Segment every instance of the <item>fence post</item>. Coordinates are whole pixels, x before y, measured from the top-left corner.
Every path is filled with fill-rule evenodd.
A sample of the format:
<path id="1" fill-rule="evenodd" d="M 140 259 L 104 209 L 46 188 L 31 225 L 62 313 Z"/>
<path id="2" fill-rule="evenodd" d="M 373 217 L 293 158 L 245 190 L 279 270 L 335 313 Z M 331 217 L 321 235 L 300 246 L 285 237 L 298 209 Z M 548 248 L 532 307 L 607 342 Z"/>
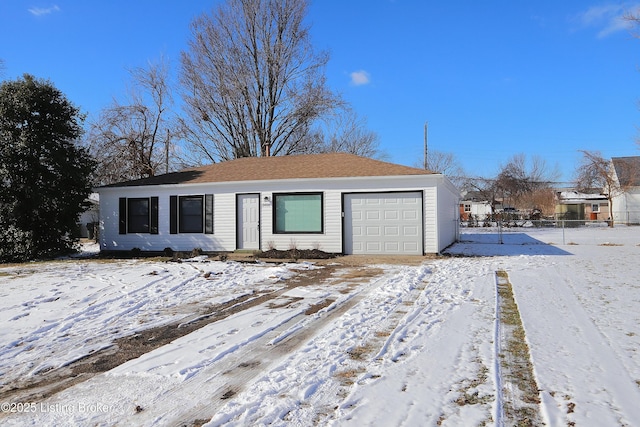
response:
<path id="1" fill-rule="evenodd" d="M 562 238 L 563 245 L 567 244 L 565 242 L 565 220 L 562 220 L 562 234 L 563 240 Z"/>

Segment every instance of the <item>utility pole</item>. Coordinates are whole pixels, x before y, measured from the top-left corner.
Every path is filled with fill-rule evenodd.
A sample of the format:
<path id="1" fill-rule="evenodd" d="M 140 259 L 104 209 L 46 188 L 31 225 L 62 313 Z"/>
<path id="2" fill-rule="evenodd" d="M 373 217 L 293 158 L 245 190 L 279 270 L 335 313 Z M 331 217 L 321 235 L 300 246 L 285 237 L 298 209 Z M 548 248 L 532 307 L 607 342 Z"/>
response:
<path id="1" fill-rule="evenodd" d="M 427 170 L 428 168 L 428 121 L 425 121 L 424 128 L 424 169 Z"/>

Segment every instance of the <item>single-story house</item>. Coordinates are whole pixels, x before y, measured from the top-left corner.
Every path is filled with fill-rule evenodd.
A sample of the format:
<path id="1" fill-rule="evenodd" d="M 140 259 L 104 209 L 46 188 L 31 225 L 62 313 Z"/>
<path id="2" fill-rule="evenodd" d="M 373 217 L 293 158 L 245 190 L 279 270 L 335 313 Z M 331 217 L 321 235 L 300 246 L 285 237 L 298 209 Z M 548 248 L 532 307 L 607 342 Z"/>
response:
<path id="1" fill-rule="evenodd" d="M 190 251 L 195 248 L 208 252 L 229 252 L 238 250 L 299 249 L 317 249 L 332 253 L 357 254 L 413 254 L 438 253 L 456 241 L 458 236 L 458 191 L 445 176 L 424 170 L 343 153 L 242 158 L 153 177 L 104 186 L 97 189 L 100 195 L 100 244 L 103 251 L 131 250 L 162 251 L 167 248 L 177 251 Z"/>
<path id="2" fill-rule="evenodd" d="M 492 202 L 483 198 L 481 192 L 475 191 L 462 192 L 462 200 L 460 202 L 460 219 L 463 221 L 468 221 L 471 214 L 477 220 L 483 220 L 490 216 L 493 212 Z"/>
<path id="3" fill-rule="evenodd" d="M 556 197 L 555 214 L 557 219 L 576 220 L 607 220 L 609 216 L 608 204 L 608 200 L 606 196 L 596 191 L 586 193 L 568 189 L 563 191 L 556 191 Z"/>

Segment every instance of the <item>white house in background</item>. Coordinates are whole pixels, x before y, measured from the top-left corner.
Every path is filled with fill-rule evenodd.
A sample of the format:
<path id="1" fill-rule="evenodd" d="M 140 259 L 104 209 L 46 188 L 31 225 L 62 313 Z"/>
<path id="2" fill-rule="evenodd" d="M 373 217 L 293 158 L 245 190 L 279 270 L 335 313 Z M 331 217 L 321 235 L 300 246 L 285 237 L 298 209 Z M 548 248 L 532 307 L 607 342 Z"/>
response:
<path id="1" fill-rule="evenodd" d="M 640 224 L 640 156 L 634 156 L 630 157 L 615 157 L 611 159 L 616 180 L 623 191 L 612 199 L 613 215 L 614 222 L 632 224 Z"/>
<path id="2" fill-rule="evenodd" d="M 555 215 L 557 219 L 578 220 L 607 220 L 609 216 L 608 201 L 606 196 L 600 193 L 595 190 L 589 193 L 585 193 L 570 189 L 556 192 L 556 196 Z"/>
<path id="3" fill-rule="evenodd" d="M 479 191 L 467 191 L 462 194 L 462 199 L 460 202 L 460 218 L 463 222 L 469 220 L 471 214 L 477 220 L 483 220 L 488 217 L 490 217 L 493 212 L 492 206 L 492 202 L 485 199 Z"/>
<path id="4" fill-rule="evenodd" d="M 299 249 L 319 249 L 326 252 L 352 254 L 414 254 L 437 253 L 456 241 L 458 236 L 458 191 L 445 176 L 424 170 L 342 153 L 309 155 L 245 158 L 148 178 L 100 187 L 100 237 L 101 251 L 130 250 L 134 248 L 150 251 L 161 251 L 168 248 L 178 251 L 190 251 L 196 247 L 208 252 L 226 252 L 238 250 Z"/>
<path id="5" fill-rule="evenodd" d="M 85 238 L 93 238 L 94 229 L 89 230 L 92 224 L 97 224 L 99 221 L 99 197 L 98 193 L 91 193 L 87 199 L 88 207 L 79 216 L 77 221 L 80 237 Z"/>

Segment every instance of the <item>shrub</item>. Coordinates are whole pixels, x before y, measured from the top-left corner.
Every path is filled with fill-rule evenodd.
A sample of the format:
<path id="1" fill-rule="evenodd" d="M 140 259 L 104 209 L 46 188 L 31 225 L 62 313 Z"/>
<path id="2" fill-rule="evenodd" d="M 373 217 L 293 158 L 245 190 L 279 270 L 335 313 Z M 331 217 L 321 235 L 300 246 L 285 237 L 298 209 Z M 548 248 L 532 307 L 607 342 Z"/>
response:
<path id="1" fill-rule="evenodd" d="M 0 145 L 0 262 L 10 262 L 53 257 L 73 251 L 78 240 L 76 219 L 85 208 L 85 201 L 91 190 L 91 176 L 95 163 L 86 150 L 76 143 L 83 133 L 82 123 L 85 116 L 64 95 L 49 82 L 26 75 L 14 81 L 6 81 L 0 84 L 0 133 L 2 141 Z"/>

